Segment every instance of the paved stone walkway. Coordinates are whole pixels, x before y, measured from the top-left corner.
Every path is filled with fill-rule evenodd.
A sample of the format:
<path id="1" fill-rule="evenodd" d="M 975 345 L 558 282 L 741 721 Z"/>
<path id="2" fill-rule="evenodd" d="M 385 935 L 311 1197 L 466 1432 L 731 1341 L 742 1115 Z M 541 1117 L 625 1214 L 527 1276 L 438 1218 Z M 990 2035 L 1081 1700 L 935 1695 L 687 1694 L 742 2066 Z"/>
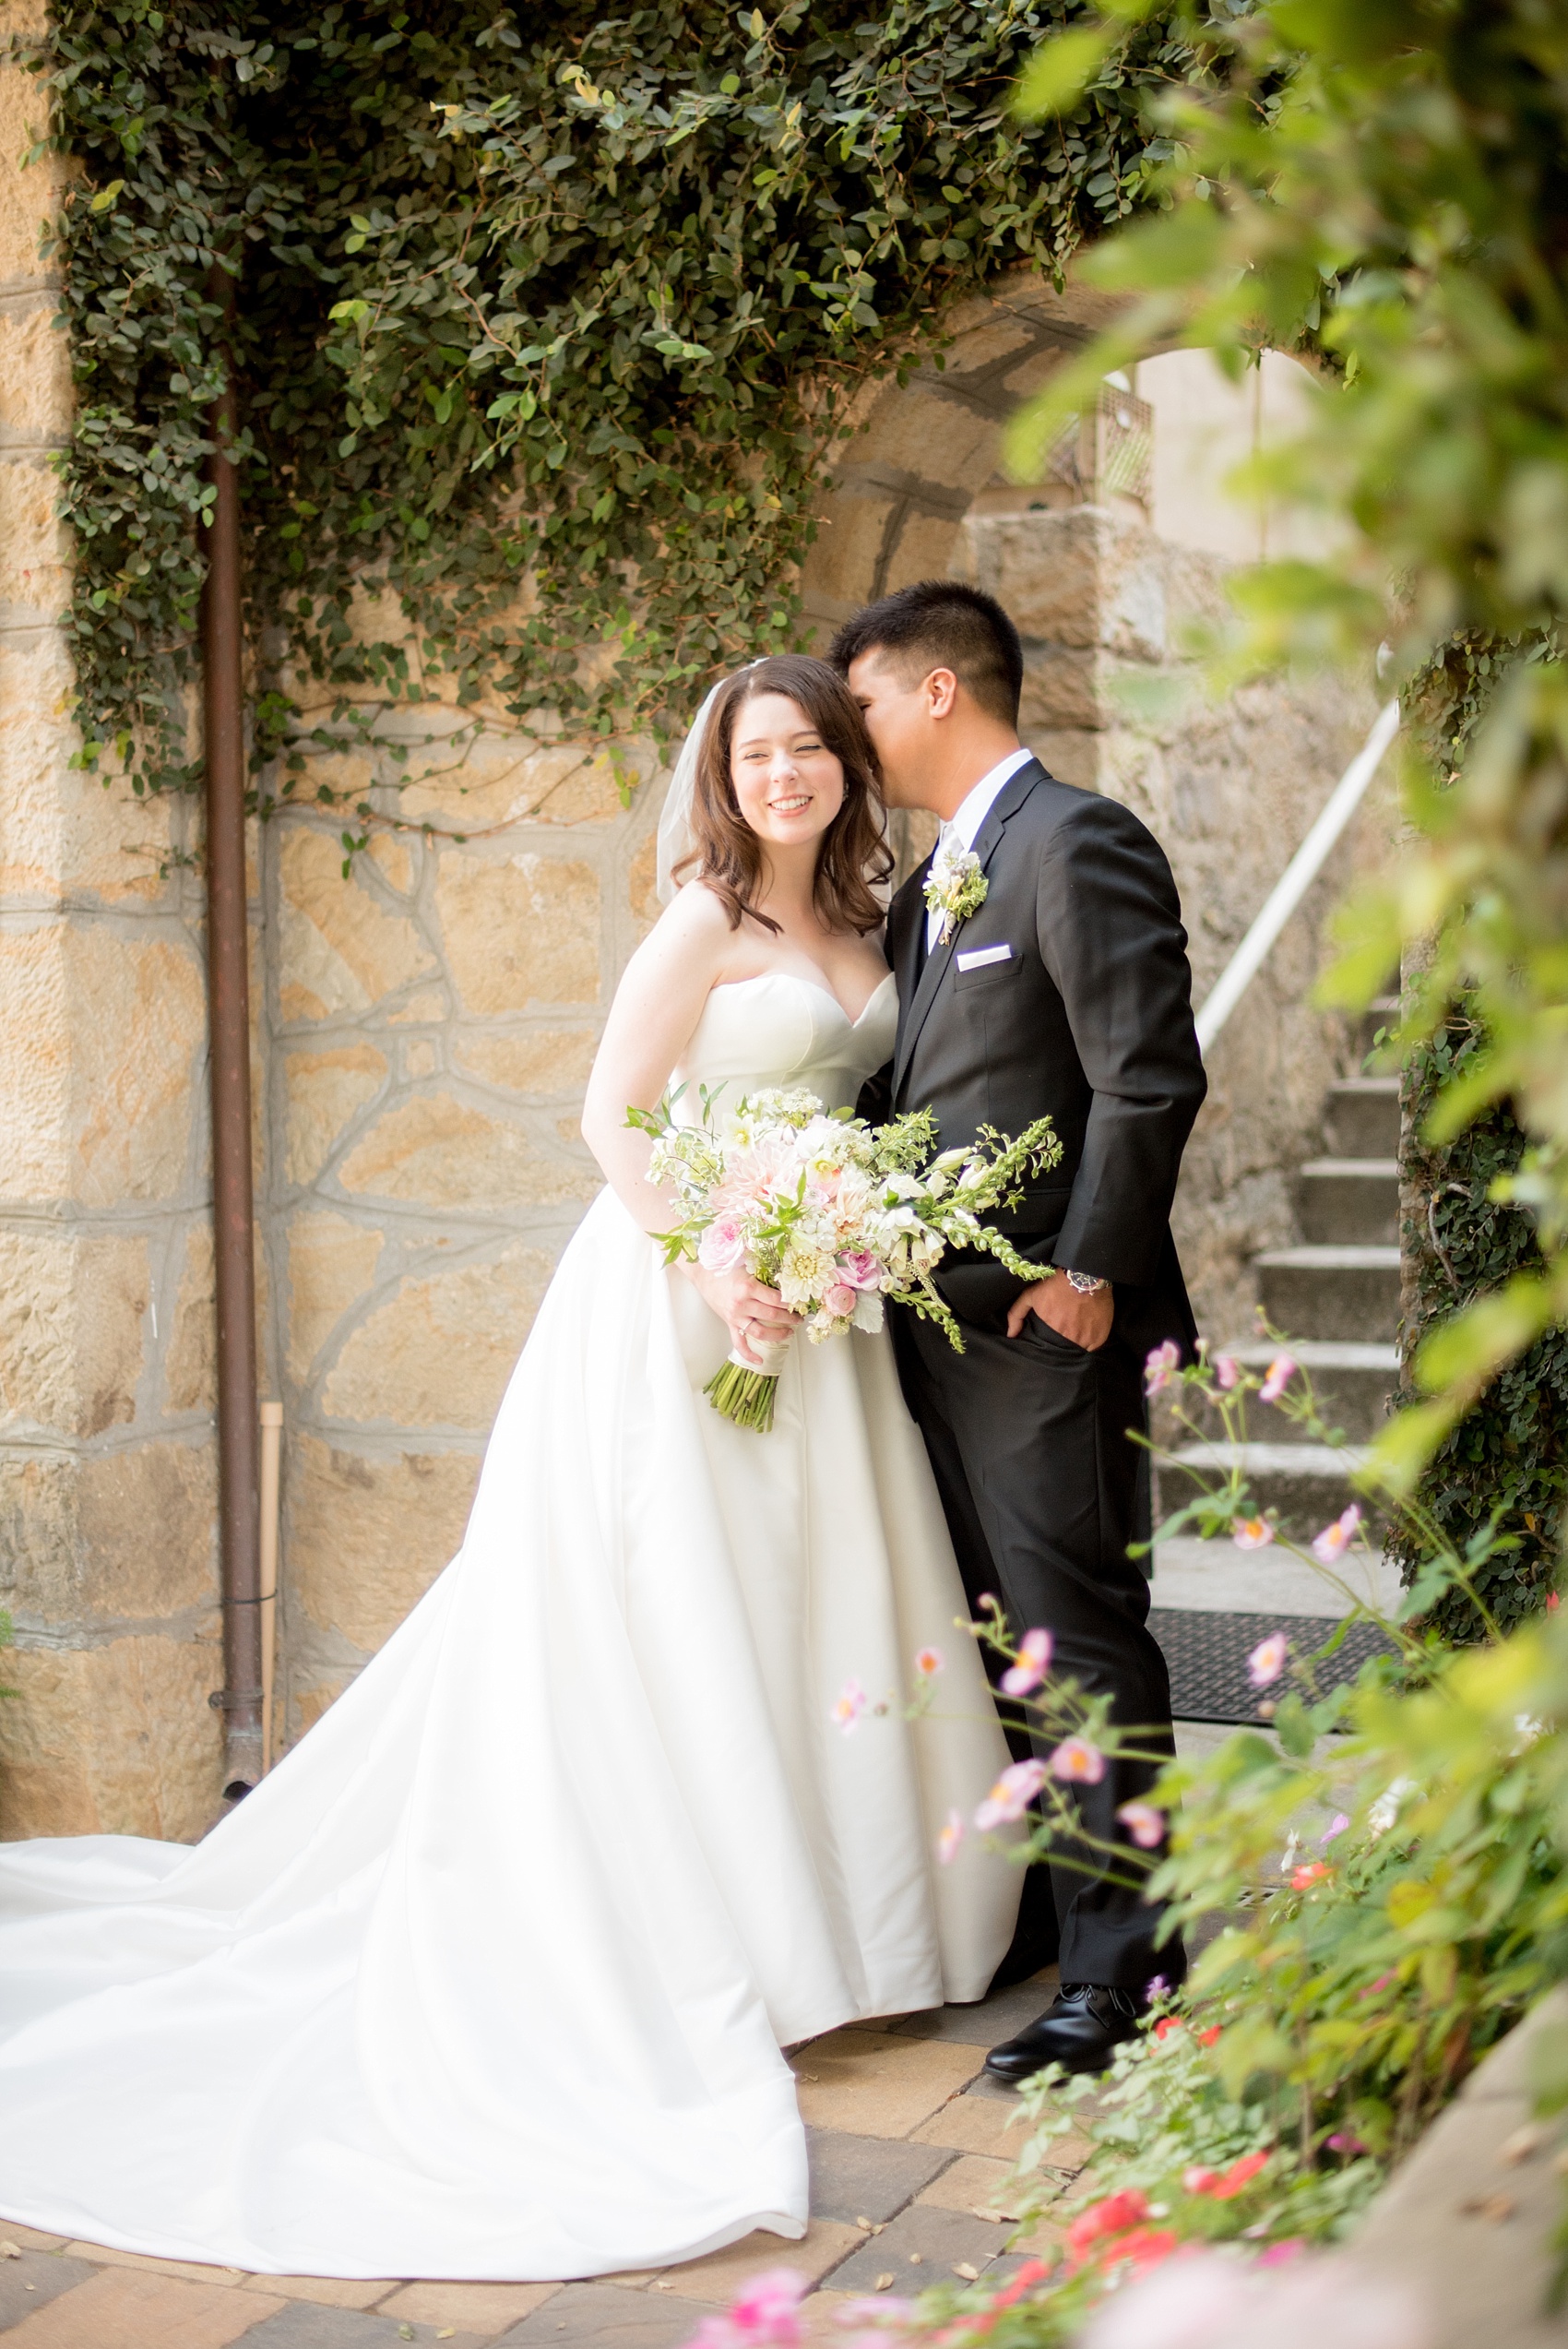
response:
<path id="1" fill-rule="evenodd" d="M 1055 1990 L 1054 1972 L 985 2002 L 842 2030 L 802 2047 L 793 2057 L 812 2156 L 812 2220 L 806 2237 L 793 2245 L 760 2233 L 720 2253 L 676 2267 L 580 2283 L 488 2283 L 275 2277 L 136 2257 L 0 2222 L 0 2331 L 6 2349 L 222 2349 L 243 2339 L 246 2349 L 378 2349 L 403 2342 L 450 2343 L 453 2349 L 576 2349 L 590 2342 L 613 2349 L 681 2349 L 710 2308 L 726 2304 L 742 2280 L 764 2267 L 789 2264 L 808 2273 L 814 2337 L 831 2341 L 831 2311 L 848 2296 L 873 2293 L 885 2276 L 905 2293 L 954 2273 L 1004 2276 L 1058 2232 L 1047 2219 L 1014 2248 L 1004 2185 L 1025 2135 L 1016 2097 L 980 2076 L 985 2050 L 1041 2011 Z M 1087 2157 L 1081 2136 L 1052 2147 L 1064 2165 Z M 1058 2193 L 1066 2191 L 1074 2170 L 1052 2172 Z"/>

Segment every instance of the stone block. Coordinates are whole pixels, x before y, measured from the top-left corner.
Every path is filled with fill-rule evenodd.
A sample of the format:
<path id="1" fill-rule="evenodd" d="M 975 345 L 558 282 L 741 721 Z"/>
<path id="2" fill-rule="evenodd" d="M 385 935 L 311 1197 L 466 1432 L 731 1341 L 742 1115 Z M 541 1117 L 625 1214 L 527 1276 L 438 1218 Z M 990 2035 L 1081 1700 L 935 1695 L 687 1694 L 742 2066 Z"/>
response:
<path id="1" fill-rule="evenodd" d="M 414 853 L 409 841 L 395 835 L 380 832 L 373 836 L 366 853 L 386 884 L 399 894 L 406 895 L 412 889 L 417 876 Z"/>
<path id="2" fill-rule="evenodd" d="M 549 1205 L 591 1198 L 602 1186 L 598 1167 L 540 1150 L 523 1128 L 443 1092 L 406 1098 L 383 1115 L 350 1152 L 338 1174 L 346 1191 L 419 1204 L 434 1211 L 449 1209 L 507 1213 L 520 1205 Z"/>
<path id="3" fill-rule="evenodd" d="M 963 2264 L 982 2272 L 1004 2248 L 1008 2231 L 999 2224 L 980 2219 L 967 2212 L 957 2212 L 921 2202 L 914 2204 L 893 2219 L 879 2236 L 857 2238 L 860 2248 L 833 2272 L 834 2288 L 861 2293 L 874 2292 L 880 2274 L 894 2273 L 895 2290 L 910 2295 L 929 2285 L 952 2282 Z"/>
<path id="4" fill-rule="evenodd" d="M 147 1243 L 140 1237 L 111 1235 L 82 1237 L 56 1229 L 38 1228 L 0 1234 L 0 1422 L 20 1422 L 66 1437 L 88 1437 L 135 1419 L 137 1385 L 144 1362 L 143 1326 L 150 1294 Z"/>
<path id="5" fill-rule="evenodd" d="M 342 850 L 335 835 L 305 825 L 291 825 L 283 833 L 279 854 L 282 894 L 279 980 L 285 1018 L 317 1019 L 361 1012 L 435 970 L 430 948 L 413 920 L 386 912 L 366 884 L 354 874 L 342 877 Z"/>
<path id="6" fill-rule="evenodd" d="M 1093 651 L 1028 649 L 1020 709 L 1020 729 L 1027 739 L 1039 730 L 1095 730 L 1107 722 L 1098 657 Z"/>
<path id="7" fill-rule="evenodd" d="M 0 451 L 0 608 L 10 607 L 13 614 L 54 622 L 64 611 L 70 596 L 70 545 L 59 511 L 58 483 L 43 452 Z"/>
<path id="8" fill-rule="evenodd" d="M 204 1219 L 188 1225 L 164 1362 L 164 1409 L 166 1413 L 211 1412 L 216 1410 L 216 1307 L 213 1241 L 210 1221 Z"/>
<path id="9" fill-rule="evenodd" d="M 519 1012 L 531 1002 L 545 1004 L 596 1004 L 600 989 L 600 904 L 598 875 L 591 865 L 526 853 L 497 862 L 455 850 L 439 857 L 435 899 L 450 970 L 465 1010 L 483 1016 Z"/>
<path id="10" fill-rule="evenodd" d="M 812 2219 L 803 2238 L 790 2242 L 759 2230 L 719 2251 L 667 2269 L 663 2274 L 675 2295 L 722 2306 L 733 2298 L 742 2283 L 763 2268 L 790 2268 L 808 2276 L 814 2284 L 835 2269 L 863 2239 L 861 2230 L 831 2221 Z"/>
<path id="11" fill-rule="evenodd" d="M 68 436 L 74 413 L 67 335 L 54 323 L 59 303 L 52 291 L 42 288 L 35 296 L 11 300 L 0 311 L 0 433 L 13 444 L 57 445 Z"/>
<path id="12" fill-rule="evenodd" d="M 398 2288 L 395 2279 L 358 2279 L 264 2275 L 247 2275 L 242 2288 L 290 2300 L 298 2300 L 324 2307 L 359 2310 L 371 2307 Z"/>
<path id="13" fill-rule="evenodd" d="M 59 158 L 45 157 L 24 171 L 17 168 L 18 159 L 49 127 L 48 96 L 40 78 L 8 64 L 0 70 L 0 154 L 6 158 L 6 169 L 0 173 L 0 283 L 42 277 L 45 267 L 39 249 L 42 226 L 58 204 L 63 166 Z M 18 0 L 7 11 L 7 33 L 19 38 L 42 29 L 42 12 L 35 0 Z"/>
<path id="14" fill-rule="evenodd" d="M 818 534 L 802 572 L 802 583 L 814 599 L 823 600 L 847 614 L 872 598 L 890 520 L 899 503 L 891 495 L 859 486 L 835 489 L 826 499 L 819 519 Z"/>
<path id="15" fill-rule="evenodd" d="M 598 1031 L 588 1028 L 532 1029 L 517 1034 L 458 1034 L 455 1047 L 457 1064 L 463 1071 L 487 1084 L 527 1097 L 547 1098 L 579 1091 L 587 1080 L 598 1045 Z"/>
<path id="16" fill-rule="evenodd" d="M 957 516 L 933 515 L 910 508 L 888 553 L 885 592 L 890 592 L 903 586 L 946 575 L 960 524 Z"/>
<path id="17" fill-rule="evenodd" d="M 651 929 L 662 910 L 657 895 L 657 840 L 650 834 L 637 848 L 627 871 L 626 889 L 638 940 Z"/>
<path id="18" fill-rule="evenodd" d="M 190 2281 L 163 2271 L 111 2265 L 13 2328 L 8 2341 L 19 2349 L 224 2349 L 283 2302 L 253 2298 L 223 2284 Z"/>
<path id="19" fill-rule="evenodd" d="M 330 1161 L 338 1142 L 361 1110 L 379 1092 L 389 1072 L 386 1057 L 367 1042 L 330 1046 L 317 1051 L 291 1050 L 284 1055 L 286 1179 L 302 1186 L 315 1182 Z"/>
<path id="20" fill-rule="evenodd" d="M 388 1024 L 400 1026 L 420 1023 L 439 1023 L 446 1020 L 450 1007 L 445 992 L 432 990 L 420 992 L 386 1014 Z"/>
<path id="21" fill-rule="evenodd" d="M 205 1047 L 205 986 L 199 963 L 189 948 L 162 937 L 126 939 L 104 928 L 44 922 L 0 939 L 0 997 L 7 1008 L 0 1031 L 0 1095 L 9 1106 L 0 1130 L 0 1197 L 30 1201 L 69 1198 L 90 1207 L 172 1198 L 186 1184 L 197 1060 Z"/>
<path id="22" fill-rule="evenodd" d="M 287 1517 L 282 1573 L 291 1597 L 320 1629 L 337 1632 L 364 1654 L 377 1650 L 459 1548 L 480 1464 L 474 1454 L 402 1451 L 386 1459 L 333 1448 L 303 1432 L 292 1439 L 286 1454 Z"/>
<path id="23" fill-rule="evenodd" d="M 1016 2221 L 1023 2214 L 1023 2207 L 1051 2197 L 1063 2190 L 1056 2177 L 1039 2184 L 1032 2180 L 1019 2188 L 1012 2164 L 999 2158 L 961 2154 L 921 2192 L 918 2202 L 982 2218 L 994 2225 Z"/>
<path id="24" fill-rule="evenodd" d="M 543 2349 L 680 2349 L 690 2341 L 694 2329 L 693 2308 L 611 2283 L 569 2283 L 502 2337 L 496 2349 L 518 2349 L 518 2344 L 543 2344 Z M 773 2238 L 767 2238 L 775 2250 L 779 2248 Z"/>
<path id="25" fill-rule="evenodd" d="M 572 741 L 541 744 L 527 734 L 481 734 L 457 754 L 439 744 L 410 762 L 398 798 L 399 814 L 414 821 L 431 821 L 447 832 L 474 833 L 527 820 L 563 824 L 609 820 L 622 814 L 623 803 L 614 762 L 609 754 Z"/>
<path id="26" fill-rule="evenodd" d="M 931 377 L 917 378 L 903 388 L 890 388 L 874 410 L 867 430 L 851 444 L 848 464 L 857 471 L 884 467 L 943 490 L 973 493 L 982 487 L 995 471 L 1000 447 L 1000 418 L 983 412 L 965 399 L 944 396 Z M 945 562 L 933 571 L 917 576 L 943 576 Z"/>
<path id="27" fill-rule="evenodd" d="M 382 1233 L 334 1213 L 298 1214 L 288 1225 L 288 1366 L 291 1378 L 303 1385 L 315 1360 L 343 1318 L 372 1288 L 384 1238 Z"/>
<path id="28" fill-rule="evenodd" d="M 124 1833 L 173 1841 L 195 1841 L 210 1826 L 218 1806 L 222 1737 L 220 1717 L 207 1703 L 208 1692 L 222 1682 L 219 1641 L 184 1641 L 143 1635 L 80 1651 L 13 1650 L 5 1656 L 6 1678 L 21 1695 L 0 1705 L 0 1836 L 6 1840 L 85 1833 Z M 85 2335 L 71 2338 L 71 2349 L 80 2349 Z"/>
<path id="29" fill-rule="evenodd" d="M 874 2136 L 904 2137 L 934 2114 L 973 2079 L 983 2064 L 983 2051 L 959 2045 L 917 2041 L 848 2028 L 810 2044 L 794 2057 L 802 2117 L 812 2127 Z"/>
<path id="30" fill-rule="evenodd" d="M 66 1630 L 89 1622 L 138 1625 L 216 1601 L 214 1456 L 210 1444 L 150 1443 L 86 1455 L 30 1445 L 0 1459 L 0 1588 L 12 1610 Z"/>
<path id="31" fill-rule="evenodd" d="M 944 2146 L 954 2150 L 1016 2161 L 1031 2133 L 1028 2115 L 1015 2094 L 992 2096 L 976 2093 L 956 2096 L 911 2131 L 916 2142 Z"/>
<path id="32" fill-rule="evenodd" d="M 325 1385 L 322 1408 L 335 1419 L 398 1428 L 450 1427 L 487 1431 L 554 1266 L 552 1258 L 541 1249 L 516 1242 L 489 1262 L 470 1263 L 408 1278 L 349 1335 Z"/>
<path id="33" fill-rule="evenodd" d="M 0 2331 L 6 2331 L 63 2294 L 89 2280 L 96 2271 L 85 2260 L 55 2256 L 38 2250 L 24 2250 L 22 2258 L 6 2257 L 0 2263 Z M 20 2244 L 24 2231 L 16 2230 L 9 2222 L 0 2222 L 5 2240 Z"/>
<path id="34" fill-rule="evenodd" d="M 949 2150 L 811 2128 L 807 2132 L 812 2214 L 852 2225 L 862 2217 L 883 2224 L 937 2176 L 953 2159 Z"/>
<path id="35" fill-rule="evenodd" d="M 386 2301 L 380 2313 L 399 2322 L 453 2328 L 471 2335 L 490 2336 L 520 2320 L 551 2297 L 561 2286 L 550 2283 L 520 2283 L 429 2281 L 410 2283 Z"/>

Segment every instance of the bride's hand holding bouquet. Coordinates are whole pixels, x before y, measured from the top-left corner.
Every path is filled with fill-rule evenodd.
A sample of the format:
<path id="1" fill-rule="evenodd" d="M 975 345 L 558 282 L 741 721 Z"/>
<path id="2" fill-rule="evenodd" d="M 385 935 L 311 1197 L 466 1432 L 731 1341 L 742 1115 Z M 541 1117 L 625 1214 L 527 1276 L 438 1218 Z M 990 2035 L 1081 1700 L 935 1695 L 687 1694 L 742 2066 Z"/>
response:
<path id="1" fill-rule="evenodd" d="M 931 1278 L 950 1247 L 990 1253 L 1026 1282 L 1041 1276 L 983 1216 L 1016 1204 L 1023 1183 L 1057 1164 L 1062 1148 L 1046 1118 L 1014 1140 L 984 1129 L 973 1144 L 935 1152 L 935 1123 L 928 1111 L 911 1112 L 877 1129 L 844 1112 L 829 1113 L 806 1091 L 773 1089 L 746 1097 L 723 1117 L 705 1091 L 698 1122 L 677 1121 L 679 1091 L 652 1111 L 630 1108 L 626 1121 L 653 1139 L 647 1180 L 674 1194 L 679 1220 L 659 1237 L 667 1263 L 688 1262 L 707 1277 L 702 1284 L 738 1343 L 706 1390 L 720 1413 L 760 1433 L 770 1428 L 785 1349 L 797 1328 L 814 1343 L 855 1329 L 879 1330 L 887 1296 L 938 1322 L 957 1352 L 964 1350 L 959 1327 Z M 750 1307 L 739 1329 L 726 1304 Z"/>

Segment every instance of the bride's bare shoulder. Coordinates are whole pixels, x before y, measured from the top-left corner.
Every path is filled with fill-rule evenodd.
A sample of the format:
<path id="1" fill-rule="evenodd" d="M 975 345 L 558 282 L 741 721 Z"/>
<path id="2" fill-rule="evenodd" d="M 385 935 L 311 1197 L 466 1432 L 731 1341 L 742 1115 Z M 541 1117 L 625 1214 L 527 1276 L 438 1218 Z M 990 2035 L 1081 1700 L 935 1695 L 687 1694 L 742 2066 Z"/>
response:
<path id="1" fill-rule="evenodd" d="M 682 954 L 719 955 L 736 935 L 724 901 L 699 877 L 683 886 L 662 912 L 648 942 L 658 941 L 665 950 Z"/>

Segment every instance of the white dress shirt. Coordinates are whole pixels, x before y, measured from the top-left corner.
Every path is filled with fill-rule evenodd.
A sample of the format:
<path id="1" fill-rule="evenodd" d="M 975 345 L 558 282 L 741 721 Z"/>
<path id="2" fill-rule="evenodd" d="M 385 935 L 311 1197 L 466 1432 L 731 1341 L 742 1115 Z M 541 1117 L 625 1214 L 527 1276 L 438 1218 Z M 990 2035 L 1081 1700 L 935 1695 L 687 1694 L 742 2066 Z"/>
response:
<path id="1" fill-rule="evenodd" d="M 965 850 L 971 849 L 997 797 L 1012 776 L 1035 756 L 1030 750 L 1021 747 L 1004 757 L 973 786 L 953 816 L 941 827 L 937 847 L 955 840 Z M 926 946 L 928 955 L 935 948 L 944 917 L 940 912 L 929 910 Z"/>

